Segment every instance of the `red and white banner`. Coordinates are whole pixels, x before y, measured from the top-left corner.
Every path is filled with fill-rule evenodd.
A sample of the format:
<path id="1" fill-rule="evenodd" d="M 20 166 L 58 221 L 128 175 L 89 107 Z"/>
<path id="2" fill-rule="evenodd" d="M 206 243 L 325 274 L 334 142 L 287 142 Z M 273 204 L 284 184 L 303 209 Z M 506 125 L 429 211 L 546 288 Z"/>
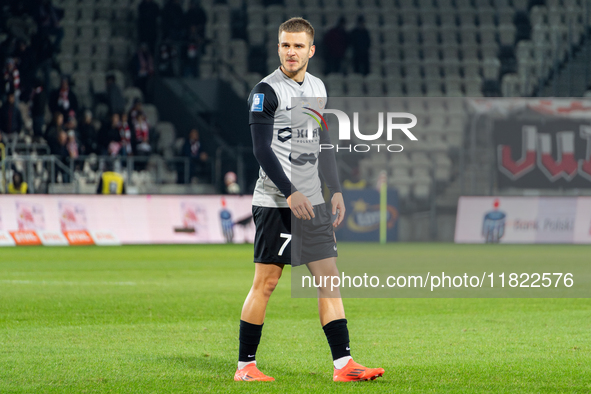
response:
<path id="1" fill-rule="evenodd" d="M 9 245 L 93 245 L 196 243 L 233 243 L 254 242 L 254 229 L 251 206 L 252 196 L 95 196 L 29 195 L 19 196 L 1 195 L 0 200 L 0 246 Z"/>
<path id="2" fill-rule="evenodd" d="M 45 246 L 67 246 L 70 244 L 64 234 L 59 231 L 41 230 L 36 231 L 36 232 L 40 239 L 42 244 Z"/>
<path id="3" fill-rule="evenodd" d="M 456 222 L 455 243 L 591 243 L 591 197 L 460 197 Z"/>

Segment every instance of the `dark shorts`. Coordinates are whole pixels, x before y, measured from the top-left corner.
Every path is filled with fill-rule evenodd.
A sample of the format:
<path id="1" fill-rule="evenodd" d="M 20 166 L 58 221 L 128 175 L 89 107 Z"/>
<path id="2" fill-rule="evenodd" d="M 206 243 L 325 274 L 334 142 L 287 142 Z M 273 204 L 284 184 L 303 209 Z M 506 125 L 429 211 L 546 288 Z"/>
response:
<path id="1" fill-rule="evenodd" d="M 330 212 L 324 204 L 314 206 L 315 219 L 309 220 L 301 220 L 294 217 L 289 208 L 274 208 L 255 206 L 252 209 L 256 232 L 254 244 L 254 262 L 261 263 L 272 263 L 289 264 L 296 266 L 331 257 L 337 257 L 337 247 L 332 224 L 333 220 Z"/>

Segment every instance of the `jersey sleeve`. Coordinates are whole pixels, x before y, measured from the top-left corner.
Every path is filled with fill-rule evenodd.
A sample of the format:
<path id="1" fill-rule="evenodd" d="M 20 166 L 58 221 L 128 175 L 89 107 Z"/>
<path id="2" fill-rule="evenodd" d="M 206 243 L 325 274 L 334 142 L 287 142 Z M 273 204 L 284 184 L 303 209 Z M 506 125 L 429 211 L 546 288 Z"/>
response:
<path id="1" fill-rule="evenodd" d="M 263 124 L 274 125 L 274 120 L 275 112 L 278 106 L 278 98 L 273 88 L 269 84 L 262 82 L 257 84 L 251 92 L 248 99 L 249 113 L 249 124 Z"/>
<path id="2" fill-rule="evenodd" d="M 336 157 L 333 149 L 320 150 L 319 157 L 319 161 L 318 166 L 320 175 L 332 195 L 336 193 L 342 193 L 342 191 L 338 175 L 338 169 L 336 163 Z M 331 144 L 330 136 L 327 130 L 323 129 L 320 132 L 320 144 Z"/>

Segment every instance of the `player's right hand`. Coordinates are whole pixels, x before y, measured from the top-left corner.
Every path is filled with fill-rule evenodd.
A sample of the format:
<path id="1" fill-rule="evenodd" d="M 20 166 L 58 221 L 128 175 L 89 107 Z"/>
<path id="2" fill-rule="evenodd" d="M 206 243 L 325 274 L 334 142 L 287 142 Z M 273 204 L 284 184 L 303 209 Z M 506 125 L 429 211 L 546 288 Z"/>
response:
<path id="1" fill-rule="evenodd" d="M 315 217 L 313 210 L 313 206 L 307 197 L 300 192 L 296 191 L 290 195 L 287 199 L 288 204 L 293 213 L 296 218 L 305 220 L 309 220 Z"/>

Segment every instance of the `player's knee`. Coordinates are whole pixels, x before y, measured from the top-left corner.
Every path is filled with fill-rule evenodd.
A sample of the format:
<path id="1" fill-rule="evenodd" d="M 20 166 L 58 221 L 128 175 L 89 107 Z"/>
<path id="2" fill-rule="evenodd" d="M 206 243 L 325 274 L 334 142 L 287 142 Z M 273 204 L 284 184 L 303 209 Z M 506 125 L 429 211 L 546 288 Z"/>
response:
<path id="1" fill-rule="evenodd" d="M 263 289 L 263 294 L 268 297 L 270 296 L 275 289 L 278 283 L 279 279 L 280 278 L 267 278 L 265 281 Z"/>

